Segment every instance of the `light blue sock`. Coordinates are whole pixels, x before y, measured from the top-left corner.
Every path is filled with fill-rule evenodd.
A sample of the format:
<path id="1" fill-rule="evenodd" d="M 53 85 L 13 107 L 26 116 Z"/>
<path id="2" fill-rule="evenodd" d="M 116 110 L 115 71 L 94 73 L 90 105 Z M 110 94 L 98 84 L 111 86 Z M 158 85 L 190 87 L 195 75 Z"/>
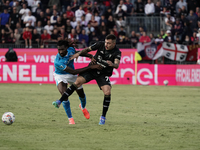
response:
<path id="1" fill-rule="evenodd" d="M 70 104 L 69 100 L 67 101 L 63 101 L 62 104 L 66 113 L 68 117 L 68 118 L 72 118 L 71 107 L 70 109 Z"/>
<path id="2" fill-rule="evenodd" d="M 81 107 L 84 109 L 86 105 L 86 94 L 84 98 L 79 97 L 81 103 Z"/>

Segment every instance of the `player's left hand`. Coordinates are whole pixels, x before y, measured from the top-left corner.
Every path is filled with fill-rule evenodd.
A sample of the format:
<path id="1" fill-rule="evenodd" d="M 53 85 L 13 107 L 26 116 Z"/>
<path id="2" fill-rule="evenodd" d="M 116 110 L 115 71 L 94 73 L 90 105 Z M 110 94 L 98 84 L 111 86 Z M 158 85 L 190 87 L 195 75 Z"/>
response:
<path id="1" fill-rule="evenodd" d="M 108 66 L 112 67 L 113 65 L 113 63 L 111 61 L 107 60 Z"/>
<path id="2" fill-rule="evenodd" d="M 100 65 L 96 64 L 90 66 L 91 69 L 95 69 L 102 70 L 104 68 Z"/>

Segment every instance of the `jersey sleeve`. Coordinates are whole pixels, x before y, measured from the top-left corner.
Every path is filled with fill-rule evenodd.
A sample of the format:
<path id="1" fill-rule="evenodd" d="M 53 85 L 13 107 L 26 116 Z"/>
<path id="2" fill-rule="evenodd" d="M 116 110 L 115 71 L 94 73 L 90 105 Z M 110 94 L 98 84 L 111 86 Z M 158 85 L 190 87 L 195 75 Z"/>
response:
<path id="1" fill-rule="evenodd" d="M 75 49 L 72 47 L 70 47 L 66 50 L 68 51 L 67 56 L 71 57 L 71 56 L 75 54 Z"/>
<path id="2" fill-rule="evenodd" d="M 63 70 L 61 71 L 66 70 L 64 69 L 68 66 L 63 63 L 54 62 L 55 69 L 56 68 L 59 70 Z"/>
<path id="3" fill-rule="evenodd" d="M 121 51 L 120 51 L 115 55 L 115 59 L 119 59 L 120 61 L 121 57 Z"/>
<path id="4" fill-rule="evenodd" d="M 98 42 L 94 43 L 94 44 L 90 46 L 92 50 L 96 50 L 103 45 L 104 45 L 104 42 Z"/>

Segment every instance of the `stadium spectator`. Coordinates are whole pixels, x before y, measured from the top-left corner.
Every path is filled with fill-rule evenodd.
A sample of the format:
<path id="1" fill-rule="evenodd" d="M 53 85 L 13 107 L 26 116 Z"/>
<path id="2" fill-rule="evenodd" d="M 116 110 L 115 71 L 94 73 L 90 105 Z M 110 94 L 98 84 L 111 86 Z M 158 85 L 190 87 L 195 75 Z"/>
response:
<path id="1" fill-rule="evenodd" d="M 65 25 L 66 25 L 67 18 L 67 14 L 65 13 L 64 13 L 61 18 L 62 24 Z"/>
<path id="2" fill-rule="evenodd" d="M 115 13 L 118 14 L 120 10 L 120 7 L 122 9 L 125 14 L 127 11 L 127 6 L 125 5 L 123 0 L 120 0 L 120 1 L 119 5 L 118 5 Z"/>
<path id="3" fill-rule="evenodd" d="M 48 19 L 46 20 L 50 20 L 52 14 L 49 8 L 47 8 L 45 12 L 45 17 Z"/>
<path id="4" fill-rule="evenodd" d="M 93 14 L 97 13 L 100 14 L 100 9 L 98 5 L 97 6 L 97 2 L 94 2 L 94 4 L 91 9 L 91 13 Z"/>
<path id="5" fill-rule="evenodd" d="M 127 35 L 126 34 L 125 29 L 124 31 L 124 26 L 120 26 L 120 31 L 118 32 L 118 36 L 122 35 L 123 36 Z"/>
<path id="6" fill-rule="evenodd" d="M 185 39 L 182 43 L 182 44 L 187 45 L 191 45 L 192 43 L 189 36 L 187 35 L 186 34 Z"/>
<path id="7" fill-rule="evenodd" d="M 23 4 L 26 4 L 26 8 L 28 6 L 28 2 L 26 0 L 22 0 L 20 1 L 20 5 L 23 9 Z"/>
<path id="8" fill-rule="evenodd" d="M 42 4 L 43 11 L 45 11 L 45 8 L 47 8 L 49 0 L 41 0 L 41 4 Z"/>
<path id="9" fill-rule="evenodd" d="M 58 30 L 55 28 L 53 31 L 52 35 L 51 33 L 51 44 L 56 44 L 58 41 L 59 37 Z"/>
<path id="10" fill-rule="evenodd" d="M 176 12 L 178 12 L 178 10 L 180 7 L 181 9 L 183 5 L 186 9 L 187 11 L 187 3 L 182 0 L 178 0 L 180 1 L 176 3 Z"/>
<path id="11" fill-rule="evenodd" d="M 169 15 L 170 11 L 166 8 L 168 7 L 164 6 L 162 11 L 160 13 L 162 17 L 166 17 L 168 13 Z M 172 14 L 172 16 L 173 16 L 173 15 Z"/>
<path id="12" fill-rule="evenodd" d="M 161 3 L 160 1 L 157 1 L 155 7 L 155 14 L 156 16 L 160 16 L 160 14 L 163 10 L 163 6 L 162 8 Z"/>
<path id="13" fill-rule="evenodd" d="M 69 19 L 66 21 L 65 30 L 68 35 L 71 31 L 72 28 L 73 30 L 73 28 Z"/>
<path id="14" fill-rule="evenodd" d="M 0 43 L 4 44 L 5 42 L 6 44 L 7 36 L 4 29 L 1 29 L 0 39 Z"/>
<path id="15" fill-rule="evenodd" d="M 71 26 L 74 28 L 77 26 L 77 22 L 79 22 L 75 19 L 77 18 L 75 17 L 71 20 L 73 21 L 70 21 Z"/>
<path id="16" fill-rule="evenodd" d="M 26 27 L 24 32 L 23 35 L 23 40 L 24 38 L 26 48 L 28 48 L 28 44 L 30 49 L 31 47 L 32 49 L 32 34 L 29 30 L 29 27 Z"/>
<path id="17" fill-rule="evenodd" d="M 103 30 L 107 32 L 105 33 L 108 34 L 108 30 L 106 25 L 105 22 L 101 22 L 101 24 L 99 28 L 100 32 L 100 34 Z"/>
<path id="18" fill-rule="evenodd" d="M 23 8 L 19 11 L 19 13 L 21 16 L 21 26 L 24 27 L 25 27 L 24 20 L 25 17 L 29 15 L 28 14 L 30 10 L 31 9 L 28 9 L 26 4 L 23 4 Z"/>
<path id="19" fill-rule="evenodd" d="M 136 35 L 135 31 L 132 31 L 131 34 L 130 38 L 131 44 L 133 48 L 136 48 L 136 46 L 139 40 L 137 36 Z"/>
<path id="20" fill-rule="evenodd" d="M 18 29 L 15 29 L 14 31 L 15 45 L 20 45 L 21 44 L 20 39 L 21 35 L 18 31 Z"/>
<path id="21" fill-rule="evenodd" d="M 10 1 L 8 0 L 5 1 L 7 2 L 3 5 L 3 9 L 7 9 L 7 11 L 10 15 L 12 11 L 12 7 L 9 5 Z"/>
<path id="22" fill-rule="evenodd" d="M 5 28 L 6 23 L 10 22 L 9 21 L 10 14 L 9 14 L 7 9 L 4 9 L 4 12 L 0 14 L 0 26 L 2 29 Z"/>
<path id="23" fill-rule="evenodd" d="M 108 18 L 107 25 L 108 30 L 114 29 L 112 28 L 116 25 L 112 15 L 111 14 Z"/>
<path id="24" fill-rule="evenodd" d="M 16 24 L 16 29 L 17 29 L 19 34 L 22 34 L 23 30 L 23 28 L 21 28 L 21 24 L 19 23 Z"/>
<path id="25" fill-rule="evenodd" d="M 81 25 L 84 29 L 87 25 L 87 24 L 85 20 L 85 16 L 83 15 L 81 18 Z"/>
<path id="26" fill-rule="evenodd" d="M 33 30 L 32 39 L 32 43 L 34 47 L 34 44 L 40 45 L 40 39 L 41 37 L 39 33 L 38 35 L 37 29 L 35 29 Z"/>
<path id="27" fill-rule="evenodd" d="M 105 16 L 103 15 L 101 15 L 99 24 L 101 24 L 101 22 L 105 22 L 105 24 L 107 24 L 107 20 Z"/>
<path id="28" fill-rule="evenodd" d="M 104 2 L 99 2 L 99 7 L 100 11 L 99 15 L 101 16 L 105 14 L 107 8 L 106 7 L 103 3 Z"/>
<path id="29" fill-rule="evenodd" d="M 54 5 L 59 9 L 57 10 L 61 10 L 60 0 L 49 0 L 48 5 L 48 6 L 53 12 L 53 7 Z"/>
<path id="30" fill-rule="evenodd" d="M 66 17 L 68 19 L 72 20 L 75 15 L 73 11 L 72 11 L 70 6 L 67 6 Z"/>
<path id="31" fill-rule="evenodd" d="M 169 3 L 167 4 L 167 8 L 170 12 L 172 17 L 173 16 L 174 16 L 175 13 L 176 15 L 176 5 L 174 1 L 173 0 L 169 0 Z"/>
<path id="32" fill-rule="evenodd" d="M 98 23 L 99 24 L 100 24 L 100 20 L 101 18 L 97 12 L 93 15 L 95 15 L 95 19 Z"/>
<path id="33" fill-rule="evenodd" d="M 62 22 L 61 17 L 58 17 L 57 20 L 57 22 L 54 26 L 55 29 L 56 27 L 59 33 L 61 29 L 63 27 L 64 27 L 65 24 L 62 24 Z"/>
<path id="34" fill-rule="evenodd" d="M 125 44 L 125 36 L 121 35 L 119 35 L 117 39 L 117 44 Z"/>
<path id="35" fill-rule="evenodd" d="M 126 25 L 126 21 L 122 19 L 124 18 L 122 17 L 120 17 L 119 20 L 116 20 L 116 24 L 118 28 L 121 26 L 125 26 Z"/>
<path id="36" fill-rule="evenodd" d="M 196 7 L 196 11 L 194 11 L 196 16 L 197 18 L 198 16 L 198 12 L 200 12 L 200 7 Z"/>
<path id="37" fill-rule="evenodd" d="M 77 21 L 81 21 L 81 18 L 84 14 L 85 16 L 85 13 L 82 8 L 82 6 L 80 6 L 78 10 L 75 11 L 76 22 Z"/>
<path id="38" fill-rule="evenodd" d="M 50 34 L 51 35 L 53 30 L 53 26 L 51 24 L 49 19 L 47 22 L 47 25 L 43 27 L 45 28 L 43 29 L 46 29 L 48 34 Z"/>
<path id="39" fill-rule="evenodd" d="M 144 10 L 144 2 L 143 4 L 142 0 L 137 0 L 135 3 L 135 12 L 137 16 L 143 16 Z"/>
<path id="40" fill-rule="evenodd" d="M 51 25 L 54 25 L 52 26 L 56 25 L 57 21 L 57 18 L 60 16 L 57 15 L 57 11 L 55 10 L 53 10 L 53 14 L 50 18 L 50 21 Z"/>
<path id="41" fill-rule="evenodd" d="M 98 23 L 95 19 L 95 17 L 96 16 L 92 15 L 91 20 L 87 23 L 90 23 L 92 27 L 94 27 L 97 32 L 98 30 Z"/>
<path id="42" fill-rule="evenodd" d="M 147 43 L 151 41 L 152 40 L 148 37 L 150 36 L 147 36 L 145 31 L 144 31 L 142 36 L 140 37 L 139 42 L 143 43 Z"/>
<path id="43" fill-rule="evenodd" d="M 190 10 L 189 14 L 186 18 L 189 20 L 190 24 L 190 28 L 193 30 L 195 27 L 196 29 L 197 22 L 197 18 L 194 14 L 193 10 Z"/>
<path id="44" fill-rule="evenodd" d="M 36 11 L 37 8 L 39 3 L 40 3 L 40 0 L 33 0 L 30 6 L 31 6 L 31 10 L 33 15 L 35 15 Z"/>
<path id="45" fill-rule="evenodd" d="M 159 36 L 155 39 L 154 43 L 157 45 L 158 45 L 164 41 L 164 38 L 163 40 L 162 35 L 157 35 Z"/>
<path id="46" fill-rule="evenodd" d="M 59 40 L 67 40 L 68 38 L 67 32 L 66 34 L 64 27 L 63 29 L 62 27 L 59 35 Z"/>
<path id="47" fill-rule="evenodd" d="M 195 32 L 193 32 L 193 36 L 191 38 L 191 42 L 194 44 L 198 44 L 198 40 L 197 33 Z"/>
<path id="48" fill-rule="evenodd" d="M 171 32 L 172 31 L 168 30 L 166 31 L 167 35 L 164 39 L 165 42 L 173 42 L 174 40 L 172 34 L 171 36 Z"/>
<path id="49" fill-rule="evenodd" d="M 107 35 L 105 30 L 103 30 L 100 34 L 99 41 L 103 41 L 103 38 L 104 40 Z"/>
<path id="50" fill-rule="evenodd" d="M 165 19 L 165 23 L 167 27 L 168 30 L 172 30 L 171 29 L 175 21 L 175 18 L 173 16 L 172 17 L 170 13 L 168 13 L 166 18 Z"/>
<path id="51" fill-rule="evenodd" d="M 35 16 L 32 15 L 31 11 L 29 11 L 28 14 L 28 16 L 25 16 L 23 22 L 23 23 L 27 25 L 24 26 L 31 26 L 35 27 L 36 25 L 36 20 Z"/>
<path id="52" fill-rule="evenodd" d="M 92 15 L 90 9 L 87 9 L 87 12 L 85 16 L 85 20 L 86 24 L 91 20 Z"/>
<path id="53" fill-rule="evenodd" d="M 174 42 L 176 44 L 182 44 L 182 42 L 180 38 L 178 37 L 180 36 L 177 36 Z"/>
<path id="54" fill-rule="evenodd" d="M 96 32 L 94 27 L 92 27 L 90 23 L 88 23 L 86 29 L 85 27 L 86 35 L 90 36 L 92 32 Z"/>
<path id="55" fill-rule="evenodd" d="M 155 39 L 154 35 L 155 34 L 151 33 L 150 32 L 149 37 L 151 40 L 152 41 L 156 40 Z"/>
<path id="56" fill-rule="evenodd" d="M 75 29 L 71 29 L 71 33 L 69 34 L 68 35 L 68 39 L 72 40 L 70 41 L 79 40 L 79 38 L 77 34 L 76 35 L 76 30 Z"/>
<path id="57" fill-rule="evenodd" d="M 83 4 L 83 9 L 86 14 L 87 12 L 87 10 L 90 9 L 91 11 L 92 6 L 92 2 L 89 0 L 85 0 L 85 2 Z"/>
<path id="58" fill-rule="evenodd" d="M 113 16 L 112 9 L 110 6 L 106 11 L 104 15 L 106 17 L 104 18 L 109 18 L 109 16 Z"/>
<path id="59" fill-rule="evenodd" d="M 34 14 L 36 18 L 40 16 L 40 12 L 44 11 L 42 9 L 41 3 L 39 3 L 38 2 L 37 7 Z"/>
<path id="60" fill-rule="evenodd" d="M 12 32 L 13 34 L 13 32 L 8 23 L 6 23 L 4 30 L 5 28 L 5 33 L 9 36 Z"/>
<path id="61" fill-rule="evenodd" d="M 89 37 L 90 36 L 86 35 L 86 30 L 85 32 L 84 28 L 79 36 L 79 41 L 87 44 L 86 45 L 87 47 L 89 44 Z M 84 41 L 83 42 L 83 40 L 84 40 Z"/>
<path id="62" fill-rule="evenodd" d="M 38 25 L 34 28 L 38 31 L 36 32 L 41 35 L 44 29 L 44 27 L 42 25 L 41 21 L 38 21 L 37 24 Z"/>
<path id="63" fill-rule="evenodd" d="M 75 28 L 76 33 L 79 38 L 80 33 L 81 35 L 82 29 L 80 25 L 79 26 L 78 24 Z"/>
<path id="64" fill-rule="evenodd" d="M 52 40 L 51 39 L 50 33 L 49 35 L 46 29 L 44 29 L 43 34 L 41 36 L 41 43 L 42 47 L 47 47 L 48 49 L 48 41 Z"/>
<path id="65" fill-rule="evenodd" d="M 9 34 L 7 39 L 6 42 L 6 43 L 10 44 L 14 44 L 15 42 L 14 34 L 12 33 L 10 34 Z"/>
<path id="66" fill-rule="evenodd" d="M 12 0 L 9 4 L 9 6 L 14 7 L 16 6 L 17 0 Z"/>
<path id="67" fill-rule="evenodd" d="M 71 9 L 74 13 L 75 12 L 79 9 L 80 4 L 78 0 L 72 0 L 71 5 Z"/>
<path id="68" fill-rule="evenodd" d="M 94 30 L 90 35 L 89 37 L 89 41 L 93 43 L 93 42 L 98 41 L 99 41 L 99 37 Z M 90 43 L 89 45 L 91 45 Z"/>
<path id="69" fill-rule="evenodd" d="M 22 8 L 18 0 L 16 3 L 16 6 L 15 6 L 17 10 L 17 12 L 18 14 L 21 9 Z"/>
<path id="70" fill-rule="evenodd" d="M 130 45 L 131 43 L 131 42 L 128 36 L 126 35 L 124 39 L 124 44 L 126 44 Z"/>
<path id="71" fill-rule="evenodd" d="M 47 19 L 48 21 L 47 17 L 44 16 L 44 12 L 42 11 L 41 11 L 39 16 L 37 18 L 37 22 L 39 22 L 40 21 L 42 26 L 44 27 L 47 23 Z"/>
<path id="72" fill-rule="evenodd" d="M 148 16 L 152 16 L 155 12 L 155 8 L 154 3 L 150 0 L 148 0 L 148 2 L 145 6 L 145 14 Z"/>
<path id="73" fill-rule="evenodd" d="M 126 0 L 125 6 L 126 4 L 127 10 L 126 15 L 128 16 L 132 16 L 134 13 L 134 7 L 132 3 L 131 4 L 130 0 Z"/>
<path id="74" fill-rule="evenodd" d="M 181 38 L 180 39 L 182 38 L 179 36 L 181 36 L 181 35 L 183 31 L 183 26 L 180 22 L 180 19 L 178 18 L 176 18 L 176 20 L 174 24 L 173 23 L 172 31 L 172 35 L 176 35 L 174 36 L 179 37 Z"/>
<path id="75" fill-rule="evenodd" d="M 16 7 L 13 7 L 13 12 L 10 16 L 9 21 L 9 25 L 13 31 L 15 30 L 17 22 L 21 23 L 21 19 L 19 13 L 17 13 L 17 11 Z"/>

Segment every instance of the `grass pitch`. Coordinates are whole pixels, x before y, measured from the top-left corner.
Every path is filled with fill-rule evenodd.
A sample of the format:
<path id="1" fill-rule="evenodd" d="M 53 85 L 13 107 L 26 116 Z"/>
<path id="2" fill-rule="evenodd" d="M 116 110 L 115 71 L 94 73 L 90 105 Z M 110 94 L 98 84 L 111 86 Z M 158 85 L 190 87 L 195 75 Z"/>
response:
<path id="1" fill-rule="evenodd" d="M 0 84 L 0 114 L 9 111 L 13 112 L 16 117 L 15 123 L 9 126 L 0 122 L 0 150 L 170 150 L 200 150 L 200 87 L 185 87 L 163 86 L 144 86 L 122 85 L 113 85 L 112 92 L 112 98 L 110 108 L 107 115 L 106 125 L 102 126 L 97 125 L 102 111 L 103 97 L 103 93 L 99 89 L 97 85 L 84 85 L 87 98 L 87 107 L 90 112 L 91 118 L 86 120 L 78 106 L 80 102 L 75 92 L 70 98 L 72 112 L 76 125 L 69 125 L 67 117 L 62 106 L 58 109 L 54 108 L 51 103 L 60 97 L 55 85 L 23 84 Z"/>

